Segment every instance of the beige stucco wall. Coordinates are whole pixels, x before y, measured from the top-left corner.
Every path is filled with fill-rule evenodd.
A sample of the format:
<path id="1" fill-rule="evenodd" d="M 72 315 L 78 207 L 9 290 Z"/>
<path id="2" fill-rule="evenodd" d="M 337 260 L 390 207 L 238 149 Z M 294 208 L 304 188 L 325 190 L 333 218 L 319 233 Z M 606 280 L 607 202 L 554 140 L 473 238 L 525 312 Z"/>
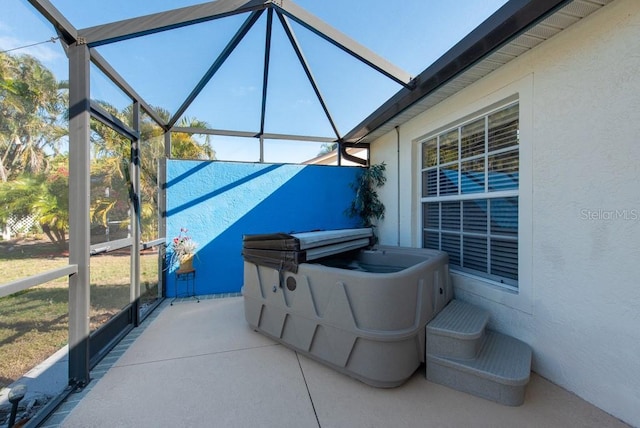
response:
<path id="1" fill-rule="evenodd" d="M 380 193 L 387 208 L 386 219 L 380 224 L 379 233 L 382 244 L 421 246 L 419 198 L 419 149 L 417 143 L 420 137 L 517 93 L 520 100 L 521 136 L 521 174 L 519 231 L 520 293 L 512 293 L 482 281 L 453 273 L 457 296 L 490 309 L 493 315 L 490 327 L 525 340 L 534 350 L 533 368 L 537 372 L 634 426 L 640 426 L 640 233 L 640 0 L 618 0 L 427 112 L 400 127 L 400 151 L 398 155 L 395 131 L 381 138 L 372 145 L 372 163 L 387 162 L 389 180 Z"/>

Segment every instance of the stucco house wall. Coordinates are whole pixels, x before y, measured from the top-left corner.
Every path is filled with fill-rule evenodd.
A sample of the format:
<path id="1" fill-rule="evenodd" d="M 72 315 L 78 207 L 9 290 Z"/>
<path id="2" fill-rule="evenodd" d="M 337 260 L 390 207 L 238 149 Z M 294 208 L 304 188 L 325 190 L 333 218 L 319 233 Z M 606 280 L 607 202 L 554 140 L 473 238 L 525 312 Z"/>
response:
<path id="1" fill-rule="evenodd" d="M 640 425 L 640 251 L 640 3 L 636 0 L 617 0 L 404 125 L 381 138 L 371 145 L 372 163 L 387 163 L 388 181 L 380 193 L 388 211 L 379 229 L 381 243 L 421 247 L 420 172 L 419 138 L 511 97 L 520 99 L 519 292 L 515 293 L 461 273 L 452 273 L 457 298 L 488 308 L 492 314 L 491 328 L 517 337 L 533 346 L 533 370 L 634 426 Z"/>

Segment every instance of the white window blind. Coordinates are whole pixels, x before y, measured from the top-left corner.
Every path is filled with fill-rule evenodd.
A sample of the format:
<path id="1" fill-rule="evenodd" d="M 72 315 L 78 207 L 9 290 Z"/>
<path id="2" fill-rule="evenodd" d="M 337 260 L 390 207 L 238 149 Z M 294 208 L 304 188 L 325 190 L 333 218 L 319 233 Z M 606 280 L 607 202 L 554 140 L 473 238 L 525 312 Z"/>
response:
<path id="1" fill-rule="evenodd" d="M 498 109 L 466 122 L 461 123 L 422 142 L 422 190 L 421 195 L 423 235 L 423 247 L 446 251 L 454 268 L 494 280 L 512 287 L 517 287 L 518 275 L 518 202 L 519 176 L 519 111 L 517 103 Z"/>

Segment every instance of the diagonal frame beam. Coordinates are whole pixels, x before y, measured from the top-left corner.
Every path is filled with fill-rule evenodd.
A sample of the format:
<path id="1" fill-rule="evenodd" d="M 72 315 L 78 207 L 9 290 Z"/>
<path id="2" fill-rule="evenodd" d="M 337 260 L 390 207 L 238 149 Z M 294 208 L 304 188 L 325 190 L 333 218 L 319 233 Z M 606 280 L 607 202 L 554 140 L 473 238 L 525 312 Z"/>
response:
<path id="1" fill-rule="evenodd" d="M 91 59 L 94 64 L 114 83 L 131 98 L 135 101 L 139 103 L 143 110 L 160 126 L 164 128 L 166 125 L 165 121 L 158 114 L 153 107 L 148 104 L 126 81 L 108 62 L 107 60 L 98 53 L 96 49 L 90 49 Z"/>
<path id="2" fill-rule="evenodd" d="M 90 101 L 91 113 L 91 117 L 99 121 L 119 134 L 124 137 L 131 140 L 138 140 L 140 137 L 139 132 L 134 130 L 124 123 L 118 118 L 110 113 L 94 101 Z"/>
<path id="3" fill-rule="evenodd" d="M 274 7 L 279 11 L 322 38 L 386 76 L 406 88 L 412 88 L 412 79 L 411 75 L 383 58 L 364 46 L 360 44 L 289 0 L 279 0 L 277 4 L 273 3 Z"/>
<path id="4" fill-rule="evenodd" d="M 160 32 L 243 13 L 252 12 L 250 19 L 265 9 L 275 9 L 303 67 L 339 140 L 340 136 L 319 91 L 297 42 L 290 25 L 283 17 L 286 16 L 347 53 L 366 64 L 404 87 L 400 92 L 407 91 L 412 94 L 418 85 L 424 86 L 424 72 L 415 80 L 407 73 L 345 35 L 289 0 L 218 0 L 209 2 L 83 29 L 77 30 L 49 0 L 26 0 L 53 25 L 63 41 L 69 46 L 75 43 L 92 47 Z M 161 124 L 162 120 L 156 113 L 115 71 L 109 64 L 92 49 L 91 55 L 97 59 L 93 62 L 147 111 L 155 121 Z M 163 128 L 169 130 L 202 90 L 233 49 L 220 56 L 182 105 L 180 109 Z M 359 138 L 354 136 L 361 130 L 354 129 L 345 136 L 346 142 Z M 562 3 L 568 0 L 545 0 L 549 2 Z M 264 130 L 264 112 L 262 116 L 261 134 Z M 370 116 L 356 128 L 371 120 Z M 263 97 L 263 106 L 266 102 L 266 93 Z M 237 38 L 237 33 L 231 43 Z"/>
<path id="5" fill-rule="evenodd" d="M 82 38 L 85 43 L 92 47 L 98 46 L 191 25 L 243 13 L 264 10 L 270 4 L 270 0 L 218 0 L 198 5 L 190 6 L 111 23 L 78 30 L 78 36 Z M 44 1 L 42 0 L 29 0 L 33 1 Z"/>
<path id="6" fill-rule="evenodd" d="M 54 26 L 59 35 L 68 46 L 76 42 L 78 35 L 78 31 L 49 0 L 28 0 L 31 5 Z"/>
<path id="7" fill-rule="evenodd" d="M 286 17 L 282 13 L 278 12 L 277 15 L 293 48 L 318 99 L 337 138 L 340 139 L 340 134 L 335 122 L 330 112 L 322 94 L 313 75 L 309 65 L 304 55 L 291 26 Z"/>
<path id="8" fill-rule="evenodd" d="M 215 61 L 208 70 L 168 123 L 168 129 L 172 128 L 203 89 L 231 54 L 258 19 L 264 10 L 253 11 L 226 46 Z"/>
<path id="9" fill-rule="evenodd" d="M 264 62 L 263 73 L 263 81 L 262 96 L 261 109 L 260 130 L 260 134 L 264 133 L 266 114 L 266 110 L 268 86 L 268 79 L 269 75 L 272 31 L 273 19 L 273 9 L 269 7 L 268 11 L 265 42 Z"/>

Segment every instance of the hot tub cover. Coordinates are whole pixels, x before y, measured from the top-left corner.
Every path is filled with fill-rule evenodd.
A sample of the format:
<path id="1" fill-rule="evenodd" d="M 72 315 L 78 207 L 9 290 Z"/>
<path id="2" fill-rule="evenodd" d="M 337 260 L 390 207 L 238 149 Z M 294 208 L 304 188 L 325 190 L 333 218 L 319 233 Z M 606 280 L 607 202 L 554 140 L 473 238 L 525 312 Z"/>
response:
<path id="1" fill-rule="evenodd" d="M 371 228 L 359 228 L 355 229 L 328 230 L 288 234 L 282 233 L 243 235 L 243 256 L 246 261 L 260 265 L 296 273 L 299 264 L 324 257 L 338 254 L 348 251 L 366 247 L 372 244 L 373 232 Z"/>

